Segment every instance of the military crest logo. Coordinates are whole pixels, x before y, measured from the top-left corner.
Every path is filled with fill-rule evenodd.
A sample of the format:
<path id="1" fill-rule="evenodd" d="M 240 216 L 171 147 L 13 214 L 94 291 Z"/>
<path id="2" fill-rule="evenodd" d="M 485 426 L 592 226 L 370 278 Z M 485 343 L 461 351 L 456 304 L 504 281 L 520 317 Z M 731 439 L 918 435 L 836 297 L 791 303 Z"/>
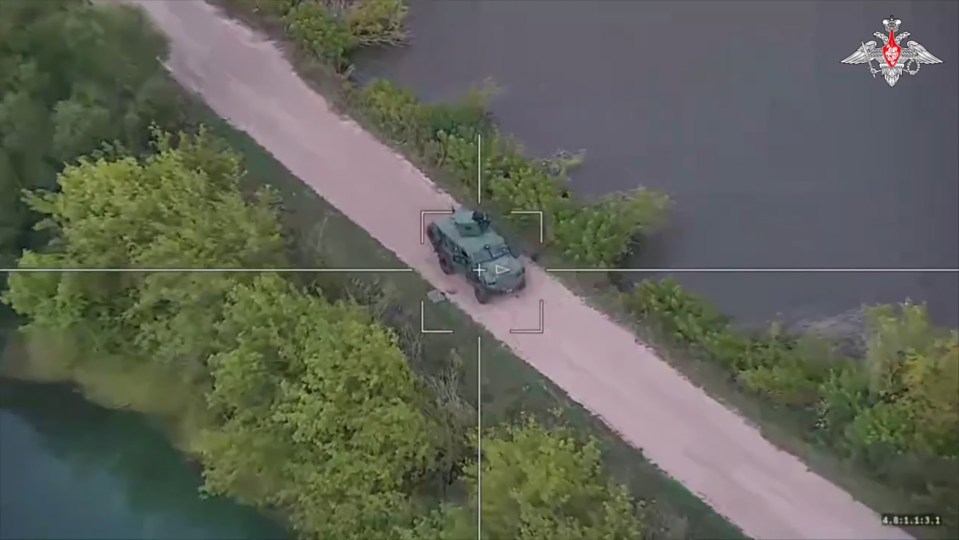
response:
<path id="1" fill-rule="evenodd" d="M 924 47 L 915 41 L 907 41 L 904 49 L 901 44 L 910 34 L 906 32 L 898 33 L 902 21 L 892 16 L 882 21 L 886 34 L 878 32 L 873 33 L 883 45 L 880 49 L 876 41 L 861 42 L 861 47 L 841 62 L 845 64 L 866 64 L 874 79 L 877 74 L 881 74 L 890 87 L 895 86 L 903 74 L 916 75 L 923 64 L 938 64 L 943 62 L 928 52 Z"/>

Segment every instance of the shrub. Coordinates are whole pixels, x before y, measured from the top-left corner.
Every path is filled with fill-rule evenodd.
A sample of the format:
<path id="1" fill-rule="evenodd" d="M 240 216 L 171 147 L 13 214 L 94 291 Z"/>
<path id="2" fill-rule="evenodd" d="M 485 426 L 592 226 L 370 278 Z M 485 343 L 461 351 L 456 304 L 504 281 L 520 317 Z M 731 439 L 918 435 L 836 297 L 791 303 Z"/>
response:
<path id="1" fill-rule="evenodd" d="M 863 466 L 872 476 L 909 492 L 917 503 L 930 510 L 944 512 L 953 527 L 959 510 L 959 483 L 954 473 L 959 464 L 959 333 L 933 327 L 923 306 L 906 303 L 900 306 L 883 306 L 867 309 L 866 357 L 856 360 L 838 357 L 834 346 L 814 336 L 791 336 L 775 324 L 762 335 L 751 335 L 735 330 L 716 310 L 671 280 L 642 282 L 623 297 L 624 306 L 640 320 L 652 323 L 674 343 L 726 368 L 731 378 L 745 389 L 778 406 L 789 408 L 808 429 L 809 438 L 827 445 Z"/>
<path id="2" fill-rule="evenodd" d="M 430 471 L 436 457 L 437 425 L 422 413 L 418 383 L 392 333 L 371 319 L 365 310 L 352 303 L 330 303 L 320 296 L 305 293 L 278 276 L 267 274 L 231 290 L 218 327 L 220 348 L 209 360 L 213 382 L 208 399 L 222 421 L 203 436 L 204 478 L 209 489 L 264 508 L 280 508 L 303 537 L 355 539 L 386 538 L 395 527 L 404 527 L 413 521 L 414 509 L 408 495 Z"/>
<path id="3" fill-rule="evenodd" d="M 304 0 L 237 0 L 232 0 L 257 13 L 261 13 L 271 16 L 284 16 L 288 13 L 299 3 L 304 3 Z M 305 0 L 306 2 L 310 2 L 314 0 Z"/>
<path id="4" fill-rule="evenodd" d="M 597 203 L 565 212 L 556 220 L 556 241 L 566 256 L 582 266 L 612 267 L 631 251 L 639 233 L 662 221 L 670 199 L 664 194 L 643 189 L 639 189 L 631 192 L 609 195 Z"/>
<path id="5" fill-rule="evenodd" d="M 900 450 L 943 456 L 959 456 L 959 366 L 959 331 L 947 332 L 932 325 L 924 306 L 906 303 L 898 308 L 891 306 L 880 306 L 867 311 L 867 346 L 865 367 L 869 383 L 869 392 L 877 405 L 864 413 L 869 420 L 861 420 L 862 445 L 878 439 Z"/>
<path id="6" fill-rule="evenodd" d="M 584 539 L 600 538 L 621 539 L 642 537 L 645 530 L 641 508 L 629 495 L 624 487 L 608 480 L 603 472 L 597 440 L 579 441 L 568 427 L 547 428 L 528 417 L 518 423 L 493 429 L 485 437 L 481 464 L 483 495 L 482 505 L 475 497 L 479 477 L 473 468 L 467 469 L 466 478 L 470 494 L 470 503 L 459 515 L 467 514 L 470 518 L 460 521 L 468 526 L 459 528 L 459 538 L 466 537 L 475 525 L 477 508 L 481 508 L 484 530 L 491 538 L 514 538 L 522 540 L 533 540 L 549 538 Z"/>
<path id="7" fill-rule="evenodd" d="M 321 4 L 313 2 L 302 2 L 297 4 L 284 15 L 288 35 L 301 50 L 317 57 L 329 63 L 338 69 L 344 69 L 348 64 L 348 56 L 359 44 L 357 39 L 351 32 L 349 26 L 337 18 Z"/>
<path id="8" fill-rule="evenodd" d="M 541 211 L 547 216 L 555 217 L 563 204 L 562 193 L 566 179 L 552 176 L 545 171 L 531 163 L 526 163 L 509 171 L 509 176 L 498 176 L 490 179 L 490 190 L 493 198 L 498 205 L 505 210 L 528 210 Z"/>
<path id="9" fill-rule="evenodd" d="M 327 62 L 341 72 L 350 66 L 350 56 L 358 47 L 376 45 L 395 45 L 406 41 L 408 35 L 403 26 L 409 10 L 403 0 L 244 0 L 244 4 L 253 11 L 280 18 L 285 22 L 287 34 L 301 51 Z"/>
<path id="10" fill-rule="evenodd" d="M 782 363 L 765 366 L 761 366 L 741 371 L 738 376 L 739 382 L 747 389 L 757 394 L 765 396 L 778 406 L 799 407 L 806 407 L 815 405 L 819 400 L 819 383 L 814 379 L 808 378 L 801 363 L 794 359 Z"/>
<path id="11" fill-rule="evenodd" d="M 404 28 L 405 20 L 408 14 L 408 8 L 403 0 L 359 0 L 348 4 L 342 17 L 358 44 L 362 46 L 377 45 L 396 45 L 405 41 L 408 37 L 407 33 Z"/>
<path id="12" fill-rule="evenodd" d="M 626 309 L 642 320 L 653 324 L 676 343 L 684 343 L 704 345 L 727 330 L 729 326 L 729 320 L 704 300 L 688 292 L 672 279 L 666 279 L 658 282 L 649 280 L 643 281 L 622 297 Z"/>
<path id="13" fill-rule="evenodd" d="M 365 117 L 371 121 L 378 130 L 396 142 L 403 144 L 409 143 L 419 146 L 425 141 L 426 131 L 422 129 L 420 119 L 424 114 L 424 108 L 410 91 L 401 88 L 390 81 L 382 80 L 376 80 L 358 92 L 357 104 L 363 112 Z"/>

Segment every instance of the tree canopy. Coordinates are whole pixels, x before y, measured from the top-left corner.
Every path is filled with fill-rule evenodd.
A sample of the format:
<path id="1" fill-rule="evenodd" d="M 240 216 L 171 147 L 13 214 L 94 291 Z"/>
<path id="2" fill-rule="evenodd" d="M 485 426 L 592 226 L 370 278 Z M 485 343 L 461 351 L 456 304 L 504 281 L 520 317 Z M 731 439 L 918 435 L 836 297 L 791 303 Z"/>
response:
<path id="1" fill-rule="evenodd" d="M 464 476 L 470 495 L 468 504 L 458 507 L 448 507 L 419 526 L 432 532 L 419 534 L 449 540 L 476 535 L 477 509 L 481 508 L 483 538 L 494 540 L 502 538 L 529 540 L 560 538 L 576 540 L 627 539 L 641 538 L 644 532 L 641 508 L 630 496 L 623 486 L 609 480 L 602 468 L 600 452 L 595 439 L 584 443 L 567 427 L 550 428 L 528 416 L 519 422 L 490 429 L 483 435 L 480 473 L 474 464 L 465 470 Z M 482 482 L 482 502 L 477 500 L 480 477 Z"/>
<path id="2" fill-rule="evenodd" d="M 900 451 L 959 458 L 959 347 L 959 332 L 940 329 L 932 325 L 924 306 L 907 303 L 899 307 L 883 306 L 870 309 L 867 313 L 868 328 L 865 373 L 868 391 L 872 396 L 875 405 L 862 409 L 854 424 L 853 431 L 860 444 L 885 443 Z"/>
<path id="3" fill-rule="evenodd" d="M 368 539 L 389 537 L 391 531 L 408 526 L 414 514 L 409 495 L 434 465 L 438 428 L 422 413 L 420 388 L 392 334 L 372 321 L 364 309 L 345 303 L 331 304 L 319 296 L 303 294 L 275 275 L 264 275 L 248 285 L 239 285 L 230 293 L 223 322 L 218 325 L 219 352 L 210 359 L 213 381 L 209 402 L 223 422 L 207 433 L 203 447 L 207 484 L 214 490 L 261 506 L 286 508 L 295 527 L 312 538 Z"/>
<path id="4" fill-rule="evenodd" d="M 6 302 L 30 321 L 24 329 L 38 338 L 67 333 L 82 350 L 80 364 L 102 363 L 108 354 L 118 369 L 144 363 L 167 367 L 201 392 L 208 392 L 209 421 L 191 439 L 203 458 L 209 488 L 267 508 L 281 507 L 297 529 L 311 537 L 364 538 L 391 530 L 413 514 L 408 494 L 433 467 L 436 429 L 421 411 L 420 388 L 392 334 L 372 321 L 368 312 L 353 304 L 330 304 L 319 295 L 299 291 L 281 277 L 271 274 L 162 271 L 123 273 L 17 273 L 10 279 Z M 246 198 L 237 186 L 242 172 L 238 157 L 202 130 L 196 135 L 157 135 L 156 154 L 142 160 L 131 157 L 84 159 L 59 174 L 59 191 L 37 191 L 26 198 L 30 208 L 45 218 L 40 225 L 51 232 L 52 242 L 42 250 L 23 253 L 20 268 L 260 268 L 285 266 L 285 246 L 268 189 Z"/>
<path id="5" fill-rule="evenodd" d="M 142 161 L 132 158 L 85 160 L 66 168 L 59 178 L 59 191 L 34 191 L 25 198 L 30 209 L 44 218 L 38 226 L 51 232 L 52 242 L 42 251 L 25 251 L 19 262 L 20 268 L 210 268 L 274 267 L 285 265 L 284 243 L 269 191 L 263 190 L 249 201 L 239 191 L 240 166 L 238 156 L 218 146 L 217 141 L 202 131 L 196 135 L 182 135 L 175 145 L 168 134 L 157 137 L 157 154 Z M 86 350 L 145 357 L 175 365 L 191 377 L 202 374 L 202 360 L 211 352 L 213 326 L 226 293 L 238 282 L 249 281 L 253 276 L 240 274 L 174 272 L 137 272 L 129 273 L 16 273 L 10 277 L 6 301 L 30 321 L 24 330 L 42 335 L 69 333 Z"/>
<path id="6" fill-rule="evenodd" d="M 835 343 L 818 336 L 793 334 L 776 325 L 761 333 L 742 332 L 712 307 L 671 280 L 642 282 L 624 297 L 624 305 L 641 320 L 652 324 L 665 336 L 728 370 L 731 376 L 745 390 L 762 398 L 770 405 L 787 408 L 807 431 L 804 435 L 830 447 L 888 485 L 909 494 L 915 507 L 942 513 L 953 531 L 959 521 L 959 431 L 959 332 L 933 325 L 924 306 L 907 302 L 866 308 L 862 352 L 849 358 L 840 353 Z"/>
<path id="7" fill-rule="evenodd" d="M 116 141 L 132 152 L 144 150 L 149 137 L 148 126 L 154 122 L 168 128 L 180 124 L 183 112 L 173 85 L 164 73 L 160 60 L 165 54 L 165 43 L 139 10 L 130 7 L 94 5 L 82 0 L 0 1 L 0 175 L 0 257 L 9 260 L 30 243 L 26 233 L 32 218 L 19 199 L 22 189 L 55 188 L 57 174 L 65 164 L 101 148 L 104 142 Z"/>

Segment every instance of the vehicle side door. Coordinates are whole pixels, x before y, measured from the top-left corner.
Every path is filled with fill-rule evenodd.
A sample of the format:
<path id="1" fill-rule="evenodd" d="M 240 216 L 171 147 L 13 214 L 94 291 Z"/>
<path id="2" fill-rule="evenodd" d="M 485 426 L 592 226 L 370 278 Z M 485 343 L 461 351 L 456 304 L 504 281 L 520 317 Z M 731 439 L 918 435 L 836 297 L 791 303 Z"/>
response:
<path id="1" fill-rule="evenodd" d="M 452 245 L 452 258 L 454 265 L 458 271 L 468 272 L 470 263 L 468 255 L 464 249 L 456 245 Z"/>

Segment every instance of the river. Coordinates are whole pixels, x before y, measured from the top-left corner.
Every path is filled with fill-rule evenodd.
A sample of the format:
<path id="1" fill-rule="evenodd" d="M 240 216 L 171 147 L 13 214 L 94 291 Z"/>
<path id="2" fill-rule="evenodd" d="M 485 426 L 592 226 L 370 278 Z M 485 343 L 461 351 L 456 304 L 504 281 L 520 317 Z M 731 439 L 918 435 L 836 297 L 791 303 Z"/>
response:
<path id="1" fill-rule="evenodd" d="M 287 538 L 280 527 L 253 510 L 222 498 L 201 498 L 198 490 L 201 480 L 198 467 L 185 459 L 173 448 L 162 430 L 143 415 L 96 407 L 65 385 L 31 384 L 0 378 L 0 540 L 44 539 L 203 540 L 255 540 Z"/>
<path id="2" fill-rule="evenodd" d="M 806 267 L 878 268 L 959 267 L 959 64 L 959 2 L 779 1 L 449 1 L 411 0 L 411 47 L 372 51 L 359 58 L 359 76 L 391 78 L 429 101 L 455 98 L 489 76 L 504 90 L 491 105 L 504 130 L 517 136 L 533 152 L 586 149 L 586 163 L 572 178 L 573 188 L 586 198 L 642 185 L 666 191 L 676 200 L 670 226 L 646 244 L 630 266 L 682 268 L 723 267 Z M 909 299 L 927 302 L 936 321 L 959 326 L 959 274 L 861 273 L 845 274 L 682 274 L 675 277 L 741 320 L 814 320 L 857 312 L 860 305 Z M 870 76 L 866 67 L 839 64 L 877 31 L 890 13 L 903 21 L 900 27 L 945 63 L 923 66 L 916 76 L 906 76 L 893 88 Z"/>

